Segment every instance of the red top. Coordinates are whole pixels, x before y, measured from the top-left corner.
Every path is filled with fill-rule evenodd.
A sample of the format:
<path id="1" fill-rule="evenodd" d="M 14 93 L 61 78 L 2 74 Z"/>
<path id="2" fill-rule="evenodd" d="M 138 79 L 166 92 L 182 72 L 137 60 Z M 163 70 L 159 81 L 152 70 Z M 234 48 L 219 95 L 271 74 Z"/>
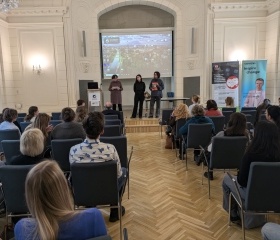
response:
<path id="1" fill-rule="evenodd" d="M 205 112 L 205 116 L 209 116 L 207 117 L 212 116 L 223 116 L 222 112 L 219 110 L 209 109 L 211 110 L 208 110 Z"/>

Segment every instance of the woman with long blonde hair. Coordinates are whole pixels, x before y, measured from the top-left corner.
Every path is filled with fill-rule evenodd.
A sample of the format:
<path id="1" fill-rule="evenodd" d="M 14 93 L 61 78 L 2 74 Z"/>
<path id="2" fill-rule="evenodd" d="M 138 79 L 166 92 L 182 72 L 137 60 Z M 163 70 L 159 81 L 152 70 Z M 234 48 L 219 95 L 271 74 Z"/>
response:
<path id="1" fill-rule="evenodd" d="M 30 170 L 27 176 L 25 184 L 25 190 L 26 202 L 30 212 L 32 214 L 32 218 L 25 218 L 20 220 L 15 227 L 15 239 L 20 240 L 32 240 L 36 239 L 44 240 L 67 239 L 74 239 L 78 240 L 87 239 L 100 236 L 107 234 L 106 228 L 102 214 L 97 208 L 90 208 L 83 211 L 74 211 L 74 205 L 73 198 L 65 177 L 58 164 L 54 161 L 47 160 L 38 164 Z"/>

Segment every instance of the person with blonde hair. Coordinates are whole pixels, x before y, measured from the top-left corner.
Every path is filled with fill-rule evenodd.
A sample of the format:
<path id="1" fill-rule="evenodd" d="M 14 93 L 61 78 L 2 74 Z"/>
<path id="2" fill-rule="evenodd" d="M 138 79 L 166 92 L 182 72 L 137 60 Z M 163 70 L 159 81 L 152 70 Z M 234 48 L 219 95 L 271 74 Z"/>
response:
<path id="1" fill-rule="evenodd" d="M 20 240 L 27 240 L 40 239 L 44 240 L 67 239 L 72 239 L 79 240 L 92 238 L 105 235 L 107 234 L 105 223 L 101 212 L 95 208 L 90 208 L 83 211 L 75 211 L 74 206 L 73 197 L 65 177 L 58 164 L 54 161 L 46 160 L 33 167 L 28 174 L 25 183 L 25 195 L 28 208 L 33 218 L 25 218 L 20 220 L 15 226 L 15 239 Z"/>
<path id="2" fill-rule="evenodd" d="M 34 128 L 26 131 L 21 135 L 20 142 L 20 150 L 21 154 L 12 158 L 10 164 L 13 165 L 29 165 L 36 164 L 42 160 L 43 159 L 44 143 L 44 136 L 41 130 Z"/>
<path id="3" fill-rule="evenodd" d="M 232 107 L 230 108 L 234 107 L 234 99 L 232 97 L 228 96 L 229 97 L 226 97 L 225 101 L 226 107 Z"/>

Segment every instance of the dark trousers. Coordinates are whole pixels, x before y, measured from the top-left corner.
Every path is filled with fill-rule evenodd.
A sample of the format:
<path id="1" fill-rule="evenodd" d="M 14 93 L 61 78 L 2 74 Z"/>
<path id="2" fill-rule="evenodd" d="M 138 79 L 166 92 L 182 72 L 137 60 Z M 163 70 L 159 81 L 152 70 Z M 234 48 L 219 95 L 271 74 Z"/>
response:
<path id="1" fill-rule="evenodd" d="M 117 104 L 118 106 L 118 110 L 121 111 L 122 111 L 122 104 Z M 116 104 L 112 104 L 113 106 L 113 110 L 116 110 Z"/>
<path id="2" fill-rule="evenodd" d="M 156 101 L 156 115 L 154 116 L 159 117 L 160 113 L 160 108 L 161 98 L 158 96 L 152 96 L 150 102 L 150 110 L 149 117 L 153 117 L 154 113 L 154 105 Z"/>
<path id="3" fill-rule="evenodd" d="M 135 118 L 137 114 L 138 104 L 139 102 L 139 118 L 142 118 L 143 106 L 144 98 L 143 94 L 139 95 L 140 94 L 135 94 L 134 99 L 134 106 L 132 116 L 133 117 Z"/>

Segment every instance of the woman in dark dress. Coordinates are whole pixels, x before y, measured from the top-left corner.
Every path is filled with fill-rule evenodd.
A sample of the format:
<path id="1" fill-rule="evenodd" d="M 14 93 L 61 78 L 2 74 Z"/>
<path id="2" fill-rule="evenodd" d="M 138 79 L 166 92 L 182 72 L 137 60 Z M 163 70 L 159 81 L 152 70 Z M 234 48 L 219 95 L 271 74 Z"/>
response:
<path id="1" fill-rule="evenodd" d="M 116 105 L 118 105 L 118 110 L 121 111 L 122 111 L 122 98 L 121 91 L 123 90 L 122 85 L 117 75 L 113 75 L 112 78 L 112 80 L 109 87 L 109 91 L 111 92 L 111 101 L 113 105 L 113 110 L 116 110 Z"/>
<path id="2" fill-rule="evenodd" d="M 145 99 L 144 95 L 146 87 L 144 82 L 142 81 L 142 77 L 139 73 L 136 77 L 136 80 L 134 84 L 134 90 L 135 94 L 134 99 L 134 105 L 133 112 L 131 118 L 136 118 L 137 112 L 138 104 L 139 102 L 139 118 L 142 118 L 143 107 L 144 97 Z"/>

